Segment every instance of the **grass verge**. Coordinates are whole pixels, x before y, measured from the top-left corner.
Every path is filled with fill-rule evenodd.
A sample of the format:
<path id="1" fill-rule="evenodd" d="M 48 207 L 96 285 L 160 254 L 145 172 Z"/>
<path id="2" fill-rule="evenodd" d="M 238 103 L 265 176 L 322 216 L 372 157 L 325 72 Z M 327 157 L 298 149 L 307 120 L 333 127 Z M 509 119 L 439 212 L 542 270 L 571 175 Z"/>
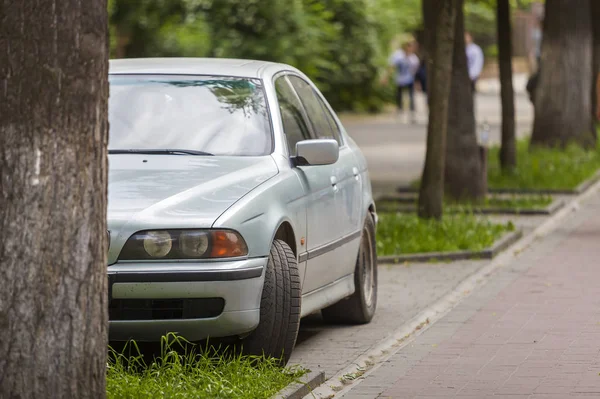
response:
<path id="1" fill-rule="evenodd" d="M 542 209 L 548 207 L 553 201 L 553 197 L 549 195 L 492 195 L 486 198 L 485 201 L 479 204 L 472 204 L 448 201 L 445 205 L 445 209 L 449 211 L 467 211 L 475 209 L 500 209 L 523 210 Z M 409 202 L 405 201 L 390 200 L 379 200 L 377 204 L 378 209 L 392 211 L 400 206 L 407 204 L 414 205 L 416 209 L 418 199 Z"/>
<path id="2" fill-rule="evenodd" d="M 511 173 L 502 172 L 499 162 L 499 146 L 490 147 L 488 154 L 488 187 L 492 189 L 522 189 L 545 190 L 572 190 L 588 179 L 592 178 L 600 168 L 600 139 L 598 143 L 598 147 L 594 150 L 585 150 L 575 145 L 571 145 L 564 149 L 547 149 L 539 148 L 529 151 L 529 139 L 522 139 L 517 142 L 517 166 Z M 419 179 L 410 183 L 410 188 L 418 190 L 420 183 Z"/>
<path id="3" fill-rule="evenodd" d="M 381 213 L 377 229 L 377 243 L 378 255 L 385 256 L 415 253 L 461 251 L 466 250 L 479 251 L 489 247 L 506 233 L 515 230 L 515 226 L 510 222 L 506 224 L 493 223 L 486 219 L 480 218 L 468 213 L 460 213 L 444 216 L 441 221 L 419 219 L 415 214 L 389 213 Z"/>
<path id="4" fill-rule="evenodd" d="M 594 151 L 586 151 L 574 145 L 569 146 L 565 150 L 551 149 L 537 149 L 528 151 L 529 140 L 518 140 L 517 145 L 517 167 L 513 172 L 508 174 L 501 171 L 499 160 L 499 146 L 491 147 L 488 154 L 488 186 L 492 188 L 525 189 L 573 189 L 594 175 L 600 168 L 600 146 Z"/>
<path id="5" fill-rule="evenodd" d="M 168 335 L 162 339 L 160 356 L 148 365 L 143 359 L 138 347 L 134 341 L 130 341 L 123 351 L 118 353 L 109 348 L 109 360 L 107 366 L 107 395 L 108 399 L 175 398 L 180 399 L 195 398 L 270 398 L 289 384 L 297 380 L 308 371 L 298 368 L 280 368 L 276 359 L 271 359 L 234 355 L 224 355 L 213 348 L 199 354 L 196 346 L 175 335 Z"/>

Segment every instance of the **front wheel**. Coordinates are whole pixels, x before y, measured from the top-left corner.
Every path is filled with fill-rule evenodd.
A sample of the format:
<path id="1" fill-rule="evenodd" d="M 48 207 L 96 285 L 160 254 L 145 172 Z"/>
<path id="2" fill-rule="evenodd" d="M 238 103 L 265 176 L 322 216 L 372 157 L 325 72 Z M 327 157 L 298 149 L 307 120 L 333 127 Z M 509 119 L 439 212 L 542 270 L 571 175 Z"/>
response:
<path id="1" fill-rule="evenodd" d="M 261 297 L 260 320 L 258 327 L 247 337 L 243 341 L 242 345 L 244 354 L 280 358 L 282 365 L 286 365 L 289 360 L 297 338 L 300 321 L 301 293 L 300 280 L 296 258 L 288 244 L 281 240 L 275 240 L 272 245 L 265 273 L 265 280 Z"/>
<path id="2" fill-rule="evenodd" d="M 375 223 L 371 214 L 368 214 L 364 224 L 359 251 L 355 268 L 354 283 L 355 281 L 355 292 L 350 296 L 326 308 L 321 311 L 323 317 L 326 321 L 340 323 L 365 324 L 371 321 L 375 312 L 377 301 L 377 259 L 375 233 Z"/>

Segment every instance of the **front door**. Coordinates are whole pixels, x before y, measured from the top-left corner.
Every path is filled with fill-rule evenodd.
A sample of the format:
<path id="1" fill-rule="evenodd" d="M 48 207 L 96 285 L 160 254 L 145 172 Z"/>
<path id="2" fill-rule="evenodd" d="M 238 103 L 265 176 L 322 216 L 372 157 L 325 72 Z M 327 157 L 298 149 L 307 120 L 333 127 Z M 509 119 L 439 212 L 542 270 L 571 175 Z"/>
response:
<path id="1" fill-rule="evenodd" d="M 303 292 L 306 293 L 337 281 L 353 272 L 360 241 L 360 229 L 357 229 L 361 198 L 360 191 L 360 183 L 357 177 L 356 162 L 351 149 L 342 142 L 341 136 L 326 106 L 312 86 L 300 77 L 288 74 L 288 79 L 294 88 L 302 103 L 314 136 L 321 139 L 335 139 L 340 145 L 340 155 L 338 161 L 331 165 L 302 167 L 310 191 L 307 212 L 307 237 L 308 259 Z"/>

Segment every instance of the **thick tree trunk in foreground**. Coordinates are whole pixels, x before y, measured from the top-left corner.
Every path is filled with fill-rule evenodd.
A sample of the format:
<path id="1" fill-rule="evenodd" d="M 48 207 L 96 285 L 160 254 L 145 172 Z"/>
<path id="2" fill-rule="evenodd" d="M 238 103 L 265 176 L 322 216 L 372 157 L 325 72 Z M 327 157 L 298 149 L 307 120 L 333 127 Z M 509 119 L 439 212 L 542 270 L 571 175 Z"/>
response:
<path id="1" fill-rule="evenodd" d="M 597 98 L 596 87 L 596 82 L 598 75 L 600 72 L 600 1 L 596 0 L 591 0 L 591 14 L 592 18 L 593 40 L 593 56 L 592 79 L 592 119 L 596 120 L 596 112 L 600 99 Z"/>
<path id="2" fill-rule="evenodd" d="M 497 32 L 499 56 L 499 63 L 501 90 L 502 116 L 501 148 L 500 153 L 500 163 L 503 171 L 509 171 L 515 168 L 516 162 L 515 111 L 512 66 L 512 34 L 510 8 L 510 4 L 509 0 L 497 0 Z"/>
<path id="3" fill-rule="evenodd" d="M 106 234 L 108 53 L 106 1 L 70 0 L 21 0 L 1 3 L 0 12 L 0 181 L 0 398 L 101 398 L 105 396 L 105 376 L 107 345 Z"/>
<path id="4" fill-rule="evenodd" d="M 457 200 L 477 201 L 483 199 L 485 195 L 485 186 L 483 182 L 483 172 L 476 132 L 474 109 L 474 103 L 468 71 L 464 35 L 464 17 L 463 8 L 464 0 L 459 0 L 456 18 L 455 31 L 455 43 L 454 48 L 447 137 L 445 168 L 445 186 L 446 194 Z"/>
<path id="5" fill-rule="evenodd" d="M 430 110 L 428 127 L 426 159 L 421 182 L 419 197 L 419 216 L 423 218 L 441 218 L 443 210 L 445 152 L 450 90 L 450 83 L 452 75 L 452 61 L 454 49 L 454 43 L 455 25 L 458 0 L 442 0 L 435 3 L 436 8 L 428 8 L 427 12 L 431 12 L 435 16 L 432 21 L 435 27 L 433 38 L 429 41 L 428 46 L 430 56 L 427 68 L 430 83 L 429 96 Z"/>
<path id="6" fill-rule="evenodd" d="M 578 0 L 576 7 L 571 0 L 547 0 L 544 24 L 544 37 L 542 45 L 541 68 L 535 103 L 535 117 L 531 142 L 531 146 L 564 147 L 571 141 L 588 148 L 595 146 L 595 137 L 592 126 L 592 105 L 590 89 L 595 84 L 592 80 L 592 35 L 591 2 L 596 0 Z"/>

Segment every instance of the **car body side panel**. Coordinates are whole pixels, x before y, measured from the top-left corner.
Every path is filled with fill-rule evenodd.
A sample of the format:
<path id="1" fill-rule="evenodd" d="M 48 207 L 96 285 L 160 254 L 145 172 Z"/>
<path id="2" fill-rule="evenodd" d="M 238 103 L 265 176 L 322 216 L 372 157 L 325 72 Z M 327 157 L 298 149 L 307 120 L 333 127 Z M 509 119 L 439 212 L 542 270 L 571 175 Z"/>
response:
<path id="1" fill-rule="evenodd" d="M 350 274 L 315 290 L 303 294 L 302 300 L 301 317 L 304 317 L 310 314 L 318 311 L 326 307 L 334 304 L 340 300 L 340 298 L 344 298 L 354 293 L 355 292 L 354 275 Z"/>
<path id="2" fill-rule="evenodd" d="M 348 134 L 344 130 L 344 134 L 347 138 L 349 146 L 352 150 L 357 162 L 357 166 L 359 170 L 361 185 L 362 206 L 361 209 L 361 223 L 366 218 L 370 208 L 374 209 L 374 221 L 377 225 L 377 218 L 375 202 L 373 197 L 372 188 L 368 167 L 366 159 L 356 144 Z"/>
<path id="3" fill-rule="evenodd" d="M 324 187 L 310 188 L 308 216 L 308 257 L 306 277 L 303 292 L 307 293 L 325 286 L 349 274 L 353 274 L 360 241 L 355 234 L 360 231 L 357 221 L 360 210 L 361 199 L 358 190 L 358 184 L 351 172 L 354 159 L 352 152 L 346 147 L 340 150 L 340 159 L 333 165 L 320 169 L 316 166 L 307 171 L 307 178 L 310 182 L 323 181 Z M 330 177 L 334 177 L 338 180 L 335 189 L 331 186 Z M 316 236 L 318 237 L 317 244 L 313 244 Z M 326 174 L 319 179 L 319 173 Z"/>
<path id="4" fill-rule="evenodd" d="M 217 219 L 212 228 L 226 227 L 235 229 L 243 236 L 247 243 L 249 251 L 249 257 L 259 257 L 268 256 L 271 248 L 272 242 L 278 228 L 286 221 L 294 231 L 297 256 L 305 251 L 305 245 L 301 244 L 306 235 L 306 190 L 297 172 L 289 168 L 282 169 L 278 175 L 259 186 L 242 198 Z M 301 261 L 298 266 L 302 280 L 305 272 L 305 262 Z"/>

